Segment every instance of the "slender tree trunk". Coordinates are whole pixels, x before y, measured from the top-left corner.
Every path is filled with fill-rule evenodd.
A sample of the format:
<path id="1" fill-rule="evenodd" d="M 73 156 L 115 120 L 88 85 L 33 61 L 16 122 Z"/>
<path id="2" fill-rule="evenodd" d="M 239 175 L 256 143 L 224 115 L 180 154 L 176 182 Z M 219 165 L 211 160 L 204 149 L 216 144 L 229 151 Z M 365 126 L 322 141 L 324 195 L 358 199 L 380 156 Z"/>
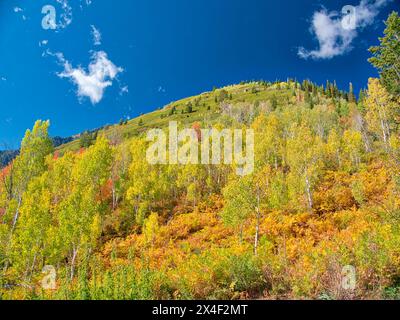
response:
<path id="1" fill-rule="evenodd" d="M 260 224 L 260 192 L 258 189 L 257 196 L 257 205 L 256 212 L 257 216 L 255 237 L 254 244 L 254 253 L 257 257 L 258 251 L 259 234 Z"/>
<path id="2" fill-rule="evenodd" d="M 8 241 L 7 246 L 6 252 L 8 253 L 10 249 L 11 245 L 12 238 L 16 227 L 19 216 L 19 210 L 22 202 L 22 198 L 23 197 L 19 196 L 18 204 L 17 207 L 13 220 L 12 228 L 11 228 Z M 3 273 L 6 273 L 7 270 L 9 265 L 9 259 L 6 259 L 6 261 L 3 269 Z"/>
<path id="3" fill-rule="evenodd" d="M 116 192 L 115 187 L 113 182 L 112 191 L 112 210 L 114 211 L 116 208 L 117 201 L 116 196 Z"/>
<path id="4" fill-rule="evenodd" d="M 367 135 L 363 129 L 362 131 L 361 131 L 364 144 L 366 152 L 369 153 L 371 152 L 371 148 L 369 140 Z"/>
<path id="5" fill-rule="evenodd" d="M 383 138 L 384 142 L 385 148 L 387 147 L 387 138 L 388 140 L 387 135 L 385 125 L 383 120 L 381 120 L 381 125 Z"/>
<path id="6" fill-rule="evenodd" d="M 260 212 L 258 208 L 257 209 L 257 217 L 256 230 L 255 234 L 254 249 L 254 254 L 257 255 L 258 253 L 259 234 L 260 224 Z"/>
<path id="7" fill-rule="evenodd" d="M 30 269 L 28 276 L 28 281 L 30 281 L 32 277 L 34 270 L 37 258 L 37 251 L 34 255 L 34 256 Z"/>
<path id="8" fill-rule="evenodd" d="M 76 246 L 74 244 L 73 250 L 71 262 L 70 271 L 70 281 L 72 281 L 74 277 L 75 269 L 75 263 L 78 252 L 78 248 L 74 247 Z"/>
<path id="9" fill-rule="evenodd" d="M 305 178 L 306 184 L 306 190 L 308 201 L 308 206 L 310 211 L 312 211 L 313 205 L 313 201 L 311 191 L 311 186 L 310 181 L 308 176 L 307 174 Z"/>
<path id="10" fill-rule="evenodd" d="M 390 128 L 388 124 L 386 114 L 384 108 L 378 103 L 377 102 L 379 112 L 378 110 L 380 121 L 381 127 L 384 143 L 384 145 L 387 152 L 388 150 L 388 140 L 390 136 Z"/>
<path id="11" fill-rule="evenodd" d="M 16 227 L 17 222 L 19 217 L 19 210 L 22 202 L 22 198 L 20 195 L 19 198 L 17 208 L 14 216 L 13 221 L 11 232 L 10 238 L 11 236 L 12 238 L 12 235 Z"/>

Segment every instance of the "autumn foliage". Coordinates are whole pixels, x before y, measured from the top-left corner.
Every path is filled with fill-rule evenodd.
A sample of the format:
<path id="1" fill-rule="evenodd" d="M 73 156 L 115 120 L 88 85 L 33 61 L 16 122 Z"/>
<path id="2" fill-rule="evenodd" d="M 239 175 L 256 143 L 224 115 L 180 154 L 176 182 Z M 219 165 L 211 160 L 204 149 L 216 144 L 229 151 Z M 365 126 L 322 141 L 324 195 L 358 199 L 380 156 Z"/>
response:
<path id="1" fill-rule="evenodd" d="M 299 82 L 291 80 L 276 83 L 252 82 L 207 93 L 206 98 L 218 104 L 218 110 L 211 110 L 201 96 L 189 104 L 203 109 L 208 116 L 191 122 L 192 110 L 181 127 L 194 128 L 200 141 L 202 128 L 252 128 L 255 133 L 255 168 L 252 174 L 242 177 L 236 175 L 235 165 L 150 165 L 146 159 L 147 142 L 144 130 L 133 136 L 116 139 L 123 126 L 115 127 L 112 136 L 99 133 L 94 144 L 74 152 L 54 149 L 48 134 L 49 122 L 39 121 L 25 134 L 18 157 L 0 173 L 0 299 L 326 299 L 400 299 L 400 99 L 386 89 L 385 82 L 370 78 L 367 91 L 356 101 L 354 94 L 340 91 L 335 84 L 319 86 L 309 81 Z M 43 289 L 43 267 L 53 265 L 57 272 L 55 288 Z M 349 265 L 355 270 L 355 286 L 350 288 L 343 285 L 344 271 Z M 273 98 L 263 101 L 263 93 Z"/>

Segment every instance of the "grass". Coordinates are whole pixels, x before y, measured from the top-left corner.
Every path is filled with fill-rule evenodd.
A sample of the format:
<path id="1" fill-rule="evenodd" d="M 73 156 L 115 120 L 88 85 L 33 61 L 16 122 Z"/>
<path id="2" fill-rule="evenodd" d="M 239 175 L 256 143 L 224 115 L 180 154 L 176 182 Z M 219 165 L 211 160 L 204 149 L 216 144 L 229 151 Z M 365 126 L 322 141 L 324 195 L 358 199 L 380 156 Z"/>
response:
<path id="1" fill-rule="evenodd" d="M 176 121 L 184 126 L 188 126 L 196 122 L 202 122 L 206 120 L 209 123 L 215 123 L 220 117 L 220 102 L 215 99 L 219 97 L 222 90 L 226 91 L 229 97 L 226 102 L 232 104 L 242 103 L 253 104 L 259 102 L 270 101 L 275 96 L 281 105 L 287 98 L 291 96 L 292 89 L 287 88 L 277 89 L 276 86 L 266 86 L 258 82 L 254 82 L 244 84 L 228 86 L 211 92 L 206 92 L 196 96 L 190 97 L 171 103 L 164 107 L 131 120 L 127 123 L 122 125 L 118 124 L 113 125 L 102 128 L 97 133 L 111 136 L 116 129 L 125 140 L 139 135 L 153 128 L 163 128 L 167 127 L 170 121 Z M 57 148 L 60 153 L 64 153 L 68 151 L 77 152 L 80 148 L 80 141 L 77 139 Z M 192 112 L 187 114 L 187 104 L 192 103 Z M 176 109 L 175 114 L 170 114 L 172 108 Z"/>

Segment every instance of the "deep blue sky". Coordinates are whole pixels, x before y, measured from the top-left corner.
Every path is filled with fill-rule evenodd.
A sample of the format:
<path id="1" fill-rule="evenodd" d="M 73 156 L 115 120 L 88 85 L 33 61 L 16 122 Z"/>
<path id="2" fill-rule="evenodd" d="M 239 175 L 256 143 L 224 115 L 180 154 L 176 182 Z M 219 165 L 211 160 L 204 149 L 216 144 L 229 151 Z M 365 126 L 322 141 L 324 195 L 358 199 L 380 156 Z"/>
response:
<path id="1" fill-rule="evenodd" d="M 384 28 L 383 21 L 391 10 L 399 11 L 399 1 L 395 0 L 381 11 L 374 24 L 362 31 L 353 43 L 354 49 L 345 55 L 326 60 L 301 60 L 296 52 L 301 45 L 311 50 L 316 47 L 315 39 L 309 31 L 312 14 L 323 6 L 330 10 L 340 10 L 346 4 L 358 5 L 359 1 L 310 1 L 290 0 L 282 1 L 252 0 L 115 0 L 93 0 L 88 7 L 83 0 L 69 0 L 72 8 L 72 22 L 67 28 L 56 30 L 44 30 L 41 26 L 41 7 L 46 4 L 54 5 L 58 13 L 62 13 L 60 5 L 54 0 L 0 0 L 0 143 L 16 148 L 26 129 L 32 126 L 36 119 L 51 119 L 51 135 L 67 136 L 110 123 L 118 122 L 121 117 L 133 116 L 151 111 L 172 101 L 209 90 L 213 87 L 236 83 L 242 80 L 260 79 L 271 80 L 293 77 L 300 80 L 308 78 L 323 85 L 327 79 L 336 81 L 341 88 L 347 88 L 350 81 L 354 84 L 357 91 L 366 85 L 368 77 L 378 75 L 367 61 L 369 55 L 367 48 L 376 43 Z M 86 69 L 90 61 L 90 50 L 104 51 L 115 65 L 124 69 L 105 91 L 103 99 L 93 106 L 89 99 L 77 99 L 77 86 L 67 79 L 56 76 L 63 68 L 52 55 L 41 56 L 47 50 L 54 53 L 61 51 L 74 68 L 80 65 Z M 102 33 L 102 46 L 94 46 L 91 33 L 92 24 Z M 119 94 L 123 86 L 129 86 L 129 93 Z M 42 40 L 49 40 L 46 45 L 38 46 Z M 16 6 L 24 11 L 15 12 Z"/>

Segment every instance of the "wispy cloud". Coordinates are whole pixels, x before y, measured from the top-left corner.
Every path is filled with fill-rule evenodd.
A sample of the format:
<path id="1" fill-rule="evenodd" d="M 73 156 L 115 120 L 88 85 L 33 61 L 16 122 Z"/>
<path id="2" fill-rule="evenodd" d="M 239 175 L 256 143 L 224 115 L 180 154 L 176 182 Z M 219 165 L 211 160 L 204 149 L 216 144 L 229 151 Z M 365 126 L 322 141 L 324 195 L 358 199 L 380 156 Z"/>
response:
<path id="1" fill-rule="evenodd" d="M 62 12 L 60 16 L 60 21 L 57 26 L 58 29 L 63 29 L 67 27 L 72 23 L 73 19 L 72 8 L 68 0 L 55 0 L 61 5 L 62 11 Z"/>
<path id="2" fill-rule="evenodd" d="M 81 9 L 83 9 L 83 4 L 87 5 L 85 6 L 90 6 L 92 4 L 92 0 L 80 0 L 81 4 L 80 5 Z"/>
<path id="3" fill-rule="evenodd" d="M 114 80 L 120 72 L 123 72 L 123 69 L 117 66 L 109 60 L 107 54 L 103 51 L 93 53 L 93 54 L 87 71 L 80 67 L 74 68 L 69 61 L 67 61 L 62 53 L 57 53 L 53 54 L 49 52 L 47 53 L 57 57 L 57 58 L 65 70 L 57 74 L 61 78 L 69 78 L 77 87 L 77 94 L 79 98 L 88 97 L 92 104 L 98 104 L 102 99 L 106 88 L 112 85 Z"/>
<path id="4" fill-rule="evenodd" d="M 98 29 L 93 25 L 91 25 L 91 29 L 92 29 L 91 33 L 93 38 L 93 42 L 95 46 L 97 46 L 101 45 L 102 35 Z"/>
<path id="5" fill-rule="evenodd" d="M 352 43 L 358 35 L 358 30 L 361 30 L 372 24 L 379 13 L 380 9 L 392 0 L 361 0 L 360 4 L 355 7 L 355 23 L 354 28 L 344 28 L 342 23 L 343 15 L 335 11 L 328 11 L 325 7 L 313 14 L 311 29 L 311 32 L 315 37 L 319 45 L 318 49 L 308 50 L 303 47 L 299 47 L 298 54 L 300 58 L 307 59 L 328 59 L 345 54 L 353 49 Z"/>
<path id="6" fill-rule="evenodd" d="M 21 16 L 21 17 L 24 21 L 28 19 L 27 18 L 25 14 L 23 13 L 24 11 L 25 10 L 20 7 L 17 6 L 13 8 L 14 13 L 22 15 Z"/>
<path id="7" fill-rule="evenodd" d="M 120 88 L 120 94 L 121 96 L 125 94 L 129 93 L 129 87 L 126 85 Z"/>
<path id="8" fill-rule="evenodd" d="M 48 40 L 43 40 L 39 42 L 39 47 L 42 47 L 47 45 L 48 44 Z"/>
<path id="9" fill-rule="evenodd" d="M 64 29 L 68 27 L 73 21 L 73 9 L 71 4 L 71 0 L 56 0 L 57 3 L 61 6 L 62 12 L 60 15 L 60 20 L 58 24 L 57 25 L 57 29 Z M 84 7 L 85 6 L 89 7 L 92 3 L 92 0 L 80 0 L 80 7 L 82 11 Z"/>

